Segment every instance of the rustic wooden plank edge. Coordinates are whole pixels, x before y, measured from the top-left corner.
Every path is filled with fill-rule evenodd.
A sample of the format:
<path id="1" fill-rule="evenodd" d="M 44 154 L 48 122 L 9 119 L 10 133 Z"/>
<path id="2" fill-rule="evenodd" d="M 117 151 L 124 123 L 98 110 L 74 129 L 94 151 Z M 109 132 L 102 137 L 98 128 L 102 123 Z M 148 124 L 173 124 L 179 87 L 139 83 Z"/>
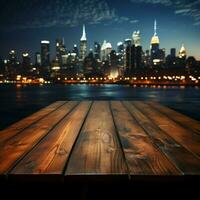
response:
<path id="1" fill-rule="evenodd" d="M 43 119 L 55 111 L 61 107 L 68 102 L 66 101 L 58 101 L 54 103 L 60 102 L 63 103 L 51 111 L 39 118 L 31 123 L 27 126 L 21 129 L 15 133 L 12 137 L 15 137 L 19 134 L 27 129 L 31 126 L 37 123 L 41 120 Z M 12 125 L 3 130 L 2 131 L 4 131 L 8 128 L 9 128 L 14 125 L 24 120 L 25 119 L 27 119 L 25 118 L 23 119 L 22 119 Z M 40 110 L 35 113 L 31 114 L 33 115 L 27 116 L 30 117 L 38 112 L 47 108 L 51 106 L 52 106 L 52 104 Z M 8 138 L 2 141 L 2 138 L 0 138 L 0 144 L 3 142 L 7 142 L 11 137 Z M 0 130 L 0 135 L 1 133 L 1 132 Z"/>
<path id="2" fill-rule="evenodd" d="M 152 141 L 152 142 L 167 158 L 173 165 L 182 172 L 182 175 L 199 175 L 200 173 L 199 163 L 199 159 L 197 158 L 190 152 L 181 145 L 178 145 L 174 140 L 174 139 L 170 137 L 169 136 L 170 140 L 174 141 L 174 144 L 177 144 L 178 146 L 175 145 L 174 147 L 176 151 L 180 151 L 179 147 L 185 153 L 188 158 L 192 159 L 192 164 L 190 159 L 189 163 L 192 165 L 190 167 L 186 165 L 185 167 L 182 158 L 180 159 L 182 160 L 176 160 L 176 162 L 175 162 L 171 152 L 167 149 L 163 148 L 162 145 L 160 147 L 160 143 L 159 139 L 157 144 L 157 139 L 149 133 L 149 130 L 146 130 L 146 129 L 138 120 L 129 109 L 126 104 L 128 104 L 132 106 L 134 109 L 134 105 L 131 102 L 127 101 L 123 101 L 124 106 L 128 109 L 130 113 L 141 126 L 144 130 L 150 137 Z M 158 129 L 161 134 L 162 132 L 162 137 L 168 137 L 168 135 L 160 129 L 159 128 L 155 128 Z M 151 121 L 150 119 L 143 114 L 143 112 L 137 108 L 135 107 L 139 112 L 149 120 Z M 153 122 L 152 124 L 153 126 L 157 127 Z M 155 143 L 156 140 L 156 145 Z M 194 163 L 193 161 L 194 159 Z"/>
<path id="3" fill-rule="evenodd" d="M 129 175 L 134 177 L 135 176 L 144 175 L 148 176 L 155 175 L 159 176 L 180 174 L 181 173 L 166 157 L 153 143 L 152 145 L 152 141 L 149 136 L 133 117 L 126 108 L 121 101 L 117 102 L 112 100 L 111 104 L 114 118 L 116 124 L 120 139 L 121 140 L 126 159 L 129 169 Z"/>
<path id="4" fill-rule="evenodd" d="M 176 123 L 174 120 L 172 120 L 170 116 L 167 116 L 163 114 L 159 111 L 155 109 L 154 108 L 154 107 L 144 102 L 136 101 L 132 102 L 132 104 L 138 109 L 149 119 L 150 119 L 153 124 L 154 124 L 165 133 L 168 137 L 173 139 L 177 144 L 182 146 L 188 151 L 195 157 L 200 160 L 200 146 L 199 148 L 200 139 L 199 135 L 195 134 L 191 129 L 185 128 L 181 125 Z M 154 119 L 153 115 L 161 115 L 164 119 L 165 117 L 166 121 L 171 122 L 166 126 L 160 126 L 163 125 L 159 123 L 157 119 L 158 118 Z M 166 127 L 168 127 L 172 129 L 172 127 L 178 129 L 177 132 L 179 132 L 182 134 L 178 137 L 177 138 L 176 134 L 174 134 L 172 135 L 170 130 L 166 129 Z M 149 110 L 155 114 L 151 115 L 150 115 L 147 110 Z M 147 108 L 143 110 L 142 110 L 141 107 Z M 173 127 L 169 124 L 173 123 Z M 182 136 L 182 143 L 180 140 Z M 188 137 L 183 139 L 183 137 Z M 188 132 L 185 131 L 189 130 L 188 131 Z M 186 142 L 189 141 L 191 142 Z"/>
<path id="5" fill-rule="evenodd" d="M 72 153 L 67 167 L 66 174 L 89 174 L 87 173 L 95 174 L 93 173 L 100 174 L 116 174 L 114 173 L 124 174 L 127 170 L 124 161 L 123 161 L 121 149 L 117 140 L 115 130 L 111 113 L 109 109 L 109 105 L 108 101 L 95 101 L 93 105 L 85 122 L 78 140 L 76 147 Z"/>
<path id="6" fill-rule="evenodd" d="M 19 158 L 15 160 L 14 164 L 5 172 L 5 174 L 7 177 L 8 180 L 10 175 L 10 174 L 13 169 L 18 165 L 18 162 L 19 164 L 22 159 L 23 161 L 23 158 L 37 146 L 40 142 L 42 140 L 48 135 L 50 131 L 54 129 L 60 122 L 60 120 L 61 122 L 63 118 L 69 114 L 74 110 L 74 108 L 78 106 L 80 102 L 78 100 L 74 106 L 72 106 L 72 107 L 69 112 L 68 112 L 56 123 L 52 126 L 50 130 L 37 141 L 34 145 Z M 64 103 L 63 107 L 65 105 Z"/>
<path id="7" fill-rule="evenodd" d="M 12 171 L 11 174 L 51 174 L 56 174 L 60 175 L 63 174 L 63 170 L 75 140 L 79 133 L 81 125 L 84 120 L 89 108 L 91 104 L 91 101 L 83 101 L 77 105 L 68 115 L 64 116 L 62 120 L 53 130 L 49 131 L 48 135 L 40 141 L 40 143 L 30 152 L 26 156 Z"/>
<path id="8" fill-rule="evenodd" d="M 26 183 L 27 182 L 53 182 L 70 183 L 70 181 L 80 181 L 78 182 L 83 181 L 84 178 L 87 181 L 101 181 L 99 182 L 108 181 L 131 181 L 135 182 L 140 181 L 162 181 L 186 181 L 196 179 L 194 180 L 199 180 L 200 176 L 200 174 L 194 174 L 196 175 L 189 174 L 185 174 L 183 173 L 184 176 L 174 175 L 167 176 L 151 175 L 132 175 L 132 179 L 130 179 L 130 172 L 122 174 L 73 174 L 69 175 L 69 174 L 65 175 L 65 173 L 69 159 L 69 157 L 66 163 L 64 171 L 63 169 L 63 174 L 59 175 L 55 174 L 33 174 L 23 175 L 25 174 L 13 175 L 8 173 L 6 174 L 0 175 L 0 182 L 5 181 L 9 181 L 18 182 L 19 180 Z M 113 116 L 113 112 L 111 108 L 111 103 L 109 100 L 109 109 L 111 113 L 116 132 L 117 138 L 123 154 L 124 157 L 124 153 L 118 131 L 116 128 L 116 125 Z M 70 155 L 71 157 L 72 149 L 74 148 L 88 115 L 92 106 L 93 102 L 92 102 L 78 134 L 71 150 Z M 55 128 L 53 127 L 52 128 L 45 136 L 38 141 L 38 142 L 30 151 L 32 151 L 42 139 L 46 137 L 51 130 Z M 70 114 L 79 104 L 78 102 L 65 116 Z M 64 117 L 55 125 L 55 126 L 60 123 L 60 122 Z M 128 110 L 126 106 L 124 106 L 127 110 Z M 28 153 L 30 152 L 28 151 L 24 156 Z M 126 158 L 125 158 L 125 162 L 126 162 Z M 127 169 L 129 169 L 128 167 L 127 165 Z"/>
<path id="9" fill-rule="evenodd" d="M 200 121 L 196 120 L 185 115 L 167 106 L 165 106 L 157 102 L 150 101 L 150 102 L 147 101 L 143 102 L 151 106 L 158 111 L 167 117 L 169 117 L 169 114 L 168 114 L 162 110 L 165 108 L 170 110 L 170 112 L 176 113 L 178 115 L 182 117 L 184 117 L 188 118 L 183 121 L 190 123 L 190 120 L 193 124 L 194 123 L 196 124 L 192 126 L 192 127 L 183 122 L 182 122 L 178 119 L 174 118 L 176 117 L 171 117 L 171 121 L 172 120 L 181 126 L 182 126 L 186 129 L 190 130 L 191 132 L 191 130 L 195 133 L 199 135 L 200 135 L 200 129 L 198 128 L 193 127 L 196 126 L 198 123 L 199 128 L 200 126 Z M 160 106 L 164 108 L 162 109 L 158 108 L 161 107 Z M 153 104 L 156 103 L 156 105 Z"/>
<path id="10" fill-rule="evenodd" d="M 114 115 L 113 111 L 111 107 L 111 101 L 109 101 L 109 108 L 111 113 L 112 119 L 114 126 L 116 134 L 116 137 L 119 143 L 121 150 L 124 161 L 127 169 L 127 174 L 129 179 L 131 178 L 130 175 L 130 169 L 129 169 L 125 154 L 124 150 L 120 137 L 119 132 L 117 128 L 116 123 L 114 119 Z"/>
<path id="11" fill-rule="evenodd" d="M 134 106 L 149 119 L 152 123 L 153 124 L 159 128 L 157 129 L 160 129 L 164 134 L 166 136 L 171 139 L 171 140 L 175 142 L 175 144 L 176 144 L 188 153 L 192 155 L 194 159 L 194 160 L 199 161 L 199 165 L 200 165 L 200 159 L 199 155 L 195 153 L 188 147 L 180 142 L 175 138 L 168 133 L 168 132 L 164 130 L 154 122 L 154 120 L 149 116 L 151 115 L 147 115 L 141 108 L 136 105 L 137 103 L 138 102 L 143 104 L 147 104 L 145 105 L 151 107 L 151 109 L 155 109 L 153 107 L 144 102 L 135 101 L 131 101 L 132 105 Z M 194 175 L 199 175 L 197 174 L 188 174 L 183 172 L 184 175 L 189 175 L 193 176 Z M 168 116 L 165 117 L 170 119 L 168 120 L 170 120 L 172 119 Z M 200 172 L 200 168 L 199 166 L 198 172 L 199 174 Z M 160 113 L 159 111 L 156 112 Z M 174 122 L 175 124 L 177 123 L 175 122 Z M 195 136 L 197 136 L 196 133 Z"/>
<path id="12" fill-rule="evenodd" d="M 79 138 L 81 132 L 84 126 L 85 122 L 86 121 L 91 109 L 93 104 L 94 104 L 94 100 L 93 102 L 92 100 L 89 108 L 86 114 L 82 124 L 80 128 L 79 133 L 78 133 L 73 145 L 72 146 L 72 147 L 67 160 L 64 167 L 63 171 L 62 175 L 63 174 L 65 180 L 67 179 L 65 178 L 69 175 L 66 175 L 67 171 L 67 169 L 70 159 L 72 155 L 72 153 L 74 150 L 77 142 Z"/>

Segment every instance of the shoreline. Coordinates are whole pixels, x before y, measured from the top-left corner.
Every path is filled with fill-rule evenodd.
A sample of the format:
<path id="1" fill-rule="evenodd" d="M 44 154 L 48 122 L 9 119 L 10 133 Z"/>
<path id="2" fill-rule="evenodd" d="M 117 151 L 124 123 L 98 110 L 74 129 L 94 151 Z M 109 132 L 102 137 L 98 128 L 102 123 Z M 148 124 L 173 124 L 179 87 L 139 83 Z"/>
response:
<path id="1" fill-rule="evenodd" d="M 31 85 L 29 86 L 38 85 L 122 85 L 139 86 L 177 86 L 194 87 L 200 87 L 200 83 L 177 83 L 171 82 L 173 83 L 167 82 L 125 82 L 119 81 L 113 82 L 95 81 L 87 82 L 75 81 L 71 81 L 69 82 L 57 82 L 39 83 L 33 83 L 15 82 L 8 82 L 0 83 L 0 85 Z"/>

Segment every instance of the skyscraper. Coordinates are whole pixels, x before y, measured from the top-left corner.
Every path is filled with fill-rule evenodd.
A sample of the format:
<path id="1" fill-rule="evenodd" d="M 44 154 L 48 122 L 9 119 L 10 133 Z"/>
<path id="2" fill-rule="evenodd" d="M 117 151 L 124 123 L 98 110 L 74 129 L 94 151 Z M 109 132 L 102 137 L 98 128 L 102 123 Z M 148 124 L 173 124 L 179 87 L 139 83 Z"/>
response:
<path id="1" fill-rule="evenodd" d="M 187 55 L 186 50 L 184 44 L 182 44 L 182 46 L 179 52 L 179 58 L 182 59 L 186 59 Z"/>
<path id="2" fill-rule="evenodd" d="M 117 45 L 117 49 L 118 59 L 118 63 L 122 68 L 124 65 L 124 60 L 125 54 L 124 56 L 125 52 L 124 46 L 123 42 L 118 42 Z"/>
<path id="3" fill-rule="evenodd" d="M 41 40 L 41 59 L 42 67 L 49 67 L 50 65 L 50 41 L 43 40 L 42 42 Z"/>
<path id="4" fill-rule="evenodd" d="M 25 75 L 29 75 L 31 68 L 31 59 L 28 52 L 26 52 L 22 54 L 22 74 Z"/>
<path id="5" fill-rule="evenodd" d="M 150 45 L 151 53 L 151 61 L 153 65 L 158 65 L 156 64 L 160 63 L 160 54 L 159 45 L 160 43 L 159 38 L 157 34 L 157 23 L 155 19 L 154 24 L 154 34 L 151 40 L 151 47 Z"/>
<path id="6" fill-rule="evenodd" d="M 144 65 L 145 67 L 149 67 L 151 64 L 151 60 L 150 51 L 148 50 L 146 50 L 144 54 L 143 61 L 144 61 Z"/>
<path id="7" fill-rule="evenodd" d="M 101 49 L 101 45 L 97 42 L 94 42 L 94 56 L 95 60 L 100 60 Z"/>
<path id="8" fill-rule="evenodd" d="M 85 25 L 83 25 L 83 32 L 82 36 L 80 40 L 80 59 L 82 62 L 85 58 L 87 54 L 87 39 L 86 34 Z"/>
<path id="9" fill-rule="evenodd" d="M 126 69 L 126 73 L 129 73 L 131 70 L 131 62 L 132 64 L 131 59 L 131 55 L 133 52 L 133 48 L 131 48 L 132 46 L 132 39 L 125 39 L 124 44 L 124 50 L 125 54 L 124 59 L 124 66 Z"/>
<path id="10" fill-rule="evenodd" d="M 160 58 L 161 62 L 165 63 L 166 61 L 166 49 L 164 48 L 162 49 L 160 49 Z"/>
<path id="11" fill-rule="evenodd" d="M 92 50 L 91 49 L 88 55 L 87 55 L 84 61 L 84 74 L 87 76 L 85 77 L 89 76 L 93 76 L 94 75 L 96 71 L 95 62 L 94 55 Z"/>
<path id="12" fill-rule="evenodd" d="M 41 66 L 41 54 L 38 52 L 36 52 L 35 55 L 35 65 L 37 66 Z"/>
<path id="13" fill-rule="evenodd" d="M 112 50 L 112 46 L 111 43 L 110 43 L 105 40 L 102 45 L 101 48 L 101 60 L 104 61 L 109 61 L 109 57 Z"/>
<path id="14" fill-rule="evenodd" d="M 9 53 L 9 63 L 14 66 L 15 64 L 16 66 L 17 59 L 17 55 L 15 50 L 11 50 Z"/>
<path id="15" fill-rule="evenodd" d="M 73 51 L 71 52 L 75 53 L 77 58 L 79 57 L 79 52 L 78 48 L 76 44 L 74 44 L 73 49 Z"/>
<path id="16" fill-rule="evenodd" d="M 133 42 L 135 46 L 135 55 L 132 56 L 135 56 L 135 64 L 134 68 L 138 68 L 141 67 L 142 61 L 142 53 L 141 38 L 140 31 L 138 30 L 139 31 L 134 31 L 133 36 Z"/>
<path id="17" fill-rule="evenodd" d="M 170 56 L 173 58 L 177 57 L 176 56 L 176 48 L 171 48 L 170 51 Z"/>
<path id="18" fill-rule="evenodd" d="M 117 45 L 117 53 L 122 54 L 124 53 L 124 44 L 122 42 L 118 42 Z"/>
<path id="19" fill-rule="evenodd" d="M 126 75 L 128 75 L 128 76 L 132 74 L 133 70 L 134 67 L 135 69 L 135 45 L 133 43 L 132 39 L 127 39 L 124 41 L 125 51 L 125 61 Z"/>
<path id="20" fill-rule="evenodd" d="M 64 38 L 62 39 L 57 39 L 56 42 L 56 59 L 58 62 L 60 66 L 61 68 L 63 64 L 62 61 L 62 56 L 67 54 L 66 49 L 64 43 Z"/>
<path id="21" fill-rule="evenodd" d="M 15 78 L 15 76 L 18 75 L 16 74 L 21 72 L 19 70 L 20 68 L 17 63 L 18 63 L 17 59 L 17 55 L 15 50 L 11 50 L 9 53 L 8 58 L 10 60 L 6 61 L 6 63 L 7 67 L 5 67 L 6 73 L 9 77 Z"/>
<path id="22" fill-rule="evenodd" d="M 135 68 L 140 68 L 142 65 L 142 46 L 139 46 L 135 47 Z"/>
<path id="23" fill-rule="evenodd" d="M 110 63 L 111 67 L 117 67 L 118 63 L 118 58 L 117 54 L 115 50 L 112 50 L 110 54 Z"/>
<path id="24" fill-rule="evenodd" d="M 130 45 L 130 43 L 126 48 L 126 54 L 125 58 L 127 59 L 125 59 L 126 63 L 125 61 L 126 67 L 126 75 L 130 75 L 132 74 L 135 67 L 135 46 L 134 44 Z"/>
<path id="25" fill-rule="evenodd" d="M 133 38 L 133 40 L 135 47 L 141 46 L 141 37 L 139 29 L 138 31 L 134 31 L 132 36 Z"/>
<path id="26" fill-rule="evenodd" d="M 125 39 L 124 44 L 125 49 L 127 46 L 133 45 L 132 44 L 132 40 L 130 39 Z"/>
<path id="27" fill-rule="evenodd" d="M 42 74 L 42 77 L 48 78 L 50 74 L 49 75 L 50 71 L 50 41 L 44 40 L 42 41 L 41 42 L 41 62 L 40 71 L 39 69 L 41 76 Z"/>
<path id="28" fill-rule="evenodd" d="M 110 72 L 110 77 L 113 78 L 117 78 L 119 74 L 118 65 L 118 56 L 115 50 L 112 50 L 110 54 L 110 67 L 111 65 Z"/>

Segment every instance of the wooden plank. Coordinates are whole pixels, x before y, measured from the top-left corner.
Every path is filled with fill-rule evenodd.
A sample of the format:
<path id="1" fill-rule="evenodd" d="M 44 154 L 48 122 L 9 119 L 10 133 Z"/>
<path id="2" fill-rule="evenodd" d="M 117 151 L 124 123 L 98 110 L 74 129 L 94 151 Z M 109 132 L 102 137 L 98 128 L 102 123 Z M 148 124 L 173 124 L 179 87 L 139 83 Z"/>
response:
<path id="1" fill-rule="evenodd" d="M 200 122 L 185 115 L 175 111 L 176 110 L 171 109 L 156 102 L 147 102 L 147 104 L 152 106 L 155 109 L 164 114 L 172 119 L 176 122 L 185 127 L 190 129 L 196 133 L 200 135 Z"/>
<path id="2" fill-rule="evenodd" d="M 156 146 L 155 147 L 149 137 L 136 121 L 130 114 L 121 102 L 117 101 L 111 101 L 111 107 L 113 114 L 114 119 L 121 141 L 125 155 L 126 160 L 129 168 L 130 175 L 180 175 L 181 173 L 167 158 Z"/>
<path id="3" fill-rule="evenodd" d="M 31 115 L 23 119 L 18 122 L 17 122 L 5 129 L 1 131 L 0 132 L 0 143 L 6 142 L 5 141 L 19 133 L 31 125 L 35 123 L 39 120 L 41 120 L 41 119 L 57 109 L 65 103 L 67 103 L 64 101 L 58 101 L 46 107 Z"/>
<path id="4" fill-rule="evenodd" d="M 54 129 L 50 131 L 48 135 L 44 138 L 41 141 L 32 151 L 27 154 L 24 159 L 9 173 L 13 175 L 20 174 L 22 175 L 27 174 L 54 174 L 62 175 L 64 169 L 72 148 L 78 135 L 83 123 L 91 105 L 91 102 L 86 101 L 79 104 L 70 114 L 63 118 L 63 119 Z"/>
<path id="5" fill-rule="evenodd" d="M 127 167 L 123 155 L 122 150 L 117 137 L 113 120 L 109 106 L 109 103 L 104 101 L 95 101 L 93 104 L 88 116 L 83 127 L 70 157 L 69 161 L 65 175 L 111 175 L 116 174 L 121 175 L 127 173 Z"/>
<path id="6" fill-rule="evenodd" d="M 170 118 L 151 107 L 143 102 L 136 102 L 132 103 L 139 109 L 157 125 L 157 126 L 180 144 L 185 147 L 185 148 L 198 156 L 200 156 L 200 136 L 188 129 L 186 129 L 172 120 Z"/>
<path id="7" fill-rule="evenodd" d="M 30 126 L 19 134 L 14 137 L 11 138 L 4 143 L 0 144 L 0 174 L 4 174 L 8 172 L 11 168 L 13 168 L 16 163 L 35 146 L 43 137 L 47 135 L 50 130 L 64 117 L 77 105 L 77 102 L 68 102 L 56 110 L 39 121 L 37 123 Z"/>
<path id="8" fill-rule="evenodd" d="M 200 173 L 200 160 L 182 146 L 175 141 L 174 139 L 169 136 L 157 126 L 146 116 L 135 106 L 130 102 L 124 101 L 126 102 L 123 102 L 126 107 L 132 115 L 137 121 L 140 125 L 149 135 L 156 146 L 167 156 L 169 160 L 173 162 L 178 169 L 182 171 L 183 174 L 192 175 L 199 175 Z"/>

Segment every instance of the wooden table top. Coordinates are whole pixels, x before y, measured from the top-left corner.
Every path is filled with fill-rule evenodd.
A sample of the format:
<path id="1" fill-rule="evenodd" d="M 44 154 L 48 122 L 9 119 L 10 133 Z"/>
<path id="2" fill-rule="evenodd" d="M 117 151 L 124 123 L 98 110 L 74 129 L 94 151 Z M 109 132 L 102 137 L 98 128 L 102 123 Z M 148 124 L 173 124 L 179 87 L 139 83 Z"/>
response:
<path id="1" fill-rule="evenodd" d="M 88 178 L 100 178 L 121 179 L 133 180 L 142 178 L 146 179 L 154 177 L 164 178 L 200 175 L 200 122 L 190 118 L 158 103 L 154 102 L 129 101 L 58 101 L 14 124 L 4 130 L 0 131 L 0 177 L 7 180 L 20 180 L 24 178 L 37 180 L 46 180 L 50 179 L 61 180 L 72 180 Z"/>

